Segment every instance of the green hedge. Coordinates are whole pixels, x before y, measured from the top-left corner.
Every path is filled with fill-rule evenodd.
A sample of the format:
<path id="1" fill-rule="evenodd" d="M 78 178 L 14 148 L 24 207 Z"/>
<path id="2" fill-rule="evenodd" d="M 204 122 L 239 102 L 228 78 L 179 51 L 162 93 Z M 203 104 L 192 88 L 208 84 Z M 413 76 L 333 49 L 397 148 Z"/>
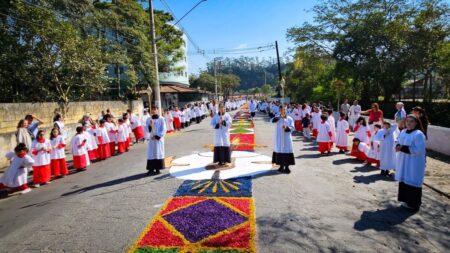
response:
<path id="1" fill-rule="evenodd" d="M 419 106 L 425 109 L 427 113 L 430 123 L 434 125 L 445 127 L 450 127 L 450 102 L 433 103 L 409 102 L 403 102 L 405 105 L 405 111 L 409 114 L 414 106 Z M 384 117 L 388 118 L 393 119 L 396 112 L 395 106 L 396 102 L 392 102 L 386 103 L 380 102 L 381 108 L 383 111 Z"/>

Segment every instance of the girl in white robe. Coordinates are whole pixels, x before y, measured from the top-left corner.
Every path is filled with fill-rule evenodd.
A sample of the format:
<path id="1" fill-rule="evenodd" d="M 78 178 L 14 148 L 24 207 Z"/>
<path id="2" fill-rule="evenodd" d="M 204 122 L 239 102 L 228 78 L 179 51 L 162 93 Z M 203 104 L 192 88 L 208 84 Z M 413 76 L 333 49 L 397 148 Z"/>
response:
<path id="1" fill-rule="evenodd" d="M 337 123 L 336 140 L 336 147 L 339 149 L 339 153 L 344 153 L 348 151 L 348 135 L 350 131 L 349 128 L 349 123 L 345 120 L 346 116 L 345 112 L 340 112 L 340 118 Z"/>
<path id="2" fill-rule="evenodd" d="M 150 118 L 150 116 L 147 110 L 148 109 L 144 109 L 143 115 L 141 119 L 141 123 L 144 129 L 144 137 L 145 141 L 148 141 L 150 138 L 150 134 L 148 130 L 147 123 L 148 118 Z"/>
<path id="3" fill-rule="evenodd" d="M 64 140 L 67 138 L 67 132 L 64 125 L 63 119 L 61 114 L 57 114 L 54 118 L 54 127 L 59 129 L 60 133 L 60 134 Z"/>
<path id="4" fill-rule="evenodd" d="M 33 166 L 33 185 L 38 188 L 41 184 L 45 184 L 50 183 L 51 177 L 51 161 L 50 157 L 51 147 L 50 141 L 44 138 L 45 132 L 44 130 L 39 130 L 37 133 L 36 138 L 33 142 L 31 151 L 32 157 L 35 162 Z"/>
<path id="5" fill-rule="evenodd" d="M 108 132 L 106 128 L 105 127 L 105 120 L 101 119 L 99 122 L 99 126 L 96 130 L 96 134 L 98 145 L 98 150 L 99 158 L 100 160 L 104 160 L 110 157 L 111 156 L 109 144 L 110 142 Z"/>
<path id="6" fill-rule="evenodd" d="M 367 160 L 367 155 L 370 149 L 368 145 L 366 143 L 362 142 L 357 138 L 355 138 L 354 137 L 353 142 L 351 153 L 350 155 L 355 157 L 358 160 L 364 162 Z"/>
<path id="7" fill-rule="evenodd" d="M 369 126 L 368 128 L 367 123 L 364 117 L 360 117 L 357 121 L 355 126 L 354 129 L 354 138 L 358 138 L 360 141 L 365 143 L 368 144 L 370 143 L 371 132 Z"/>
<path id="8" fill-rule="evenodd" d="M 293 146 L 291 133 L 295 128 L 294 124 L 294 120 L 290 117 L 286 115 L 285 107 L 282 105 L 280 112 L 280 117 L 275 117 L 271 119 L 271 123 L 276 123 L 274 137 L 274 145 L 272 159 L 272 163 L 275 164 L 280 165 L 279 172 L 286 173 L 290 173 L 289 165 L 295 165 L 295 161 L 293 153 Z"/>
<path id="9" fill-rule="evenodd" d="M 321 154 L 324 154 L 326 151 L 329 155 L 331 151 L 331 139 L 333 135 L 332 132 L 331 127 L 326 114 L 322 114 L 324 115 L 321 115 L 321 121 L 317 128 L 318 133 L 317 137 L 318 149 Z"/>
<path id="10" fill-rule="evenodd" d="M 166 132 L 166 126 L 164 118 L 158 115 L 158 111 L 156 107 L 152 107 L 152 116 L 149 120 L 148 124 L 149 130 L 151 134 L 151 138 L 148 147 L 148 153 L 147 168 L 148 172 L 147 175 L 155 175 L 160 174 L 160 170 L 165 168 L 164 159 L 165 155 L 164 138 Z"/>
<path id="11" fill-rule="evenodd" d="M 315 107 L 313 112 L 311 114 L 311 118 L 313 129 L 312 136 L 315 138 L 317 138 L 318 132 L 318 127 L 321 121 L 321 112 L 318 107 Z"/>
<path id="12" fill-rule="evenodd" d="M 166 110 L 164 116 L 165 124 L 167 129 L 167 133 L 170 133 L 174 131 L 173 121 L 173 117 L 171 112 L 170 110 Z"/>
<path id="13" fill-rule="evenodd" d="M 383 128 L 377 133 L 376 138 L 380 143 L 380 168 L 381 172 L 380 172 L 382 176 L 389 176 L 389 170 L 395 170 L 395 147 L 394 134 L 397 129 L 397 125 L 392 125 L 388 122 L 386 120 L 383 124 Z"/>
<path id="14" fill-rule="evenodd" d="M 376 136 L 381 129 L 381 125 L 378 124 L 374 124 L 374 132 L 371 136 L 370 144 L 370 148 L 367 159 L 367 162 L 370 166 L 370 164 L 374 164 L 378 167 L 380 167 L 380 142 Z"/>
<path id="15" fill-rule="evenodd" d="M 127 141 L 128 137 L 128 131 L 123 119 L 119 119 L 118 122 L 118 131 L 117 135 L 118 149 L 118 153 L 121 154 L 127 151 L 128 151 Z"/>
<path id="16" fill-rule="evenodd" d="M 327 120 L 330 125 L 330 127 L 332 135 L 330 138 L 330 148 L 332 148 L 336 139 L 336 123 L 335 119 L 333 115 L 333 111 L 334 110 L 330 109 L 328 110 L 327 111 L 328 115 L 328 119 Z"/>
<path id="17" fill-rule="evenodd" d="M 219 165 L 223 165 L 227 163 L 231 163 L 230 138 L 230 128 L 232 123 L 232 119 L 230 115 L 226 113 L 223 104 L 219 104 L 219 112 L 214 115 L 211 121 L 211 125 L 214 130 L 214 154 L 213 163 L 218 163 Z"/>
<path id="18" fill-rule="evenodd" d="M 85 170 L 88 165 L 89 160 L 88 158 L 86 146 L 87 140 L 86 135 L 84 135 L 82 126 L 78 126 L 76 129 L 77 134 L 72 138 L 71 145 L 71 149 L 70 149 L 73 156 L 73 167 L 78 170 Z"/>
<path id="19" fill-rule="evenodd" d="M 28 149 L 25 144 L 20 143 L 15 147 L 14 152 L 9 152 L 4 156 L 10 161 L 10 165 L 6 170 L 4 174 L 0 178 L 0 189 L 5 188 L 9 190 L 15 191 L 19 191 L 23 194 L 27 193 L 32 190 L 28 186 L 27 181 L 27 177 L 28 173 L 31 169 L 32 165 L 34 164 L 34 160 L 28 154 Z"/>
<path id="20" fill-rule="evenodd" d="M 65 140 L 61 134 L 60 133 L 60 129 L 56 128 L 53 128 L 51 132 L 50 138 L 51 150 L 50 157 L 51 161 L 51 165 L 52 175 L 55 177 L 64 177 L 69 174 L 65 157 L 65 147 L 66 145 Z"/>
<path id="21" fill-rule="evenodd" d="M 112 119 L 111 115 L 107 114 L 105 117 L 106 121 L 105 124 L 105 128 L 106 128 L 108 133 L 109 139 L 110 154 L 113 155 L 115 154 L 115 147 L 117 139 L 116 134 L 117 136 L 117 130 L 116 132 L 115 126 Z"/>
<path id="22" fill-rule="evenodd" d="M 408 115 L 405 121 L 406 129 L 402 130 L 398 138 L 398 143 L 396 147 L 397 154 L 395 180 L 399 182 L 398 200 L 405 203 L 404 207 L 417 211 L 418 211 L 421 205 L 422 189 L 425 173 L 426 140 L 426 137 L 420 129 L 419 120 L 413 115 Z"/>

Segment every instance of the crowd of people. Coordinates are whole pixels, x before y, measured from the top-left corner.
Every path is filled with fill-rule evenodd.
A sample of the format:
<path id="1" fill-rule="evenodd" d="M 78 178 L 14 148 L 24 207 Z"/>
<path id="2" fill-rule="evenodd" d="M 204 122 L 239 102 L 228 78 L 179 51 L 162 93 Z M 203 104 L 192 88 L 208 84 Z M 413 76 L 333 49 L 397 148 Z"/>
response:
<path id="1" fill-rule="evenodd" d="M 414 210 L 419 210 L 421 203 L 422 186 L 425 173 L 426 145 L 427 128 L 429 123 L 424 109 L 417 107 L 412 108 L 411 114 L 407 114 L 401 101 L 397 103 L 395 117 L 393 122 L 384 119 L 382 111 L 377 103 L 373 103 L 370 110 L 362 111 L 356 99 L 350 107 L 346 99 L 337 112 L 332 109 L 330 105 L 326 106 L 322 103 L 314 104 L 305 103 L 301 104 L 285 104 L 275 101 L 260 101 L 257 106 L 260 111 L 269 115 L 272 122 L 277 124 L 274 138 L 273 163 L 280 166 L 279 171 L 283 173 L 290 173 L 289 166 L 295 164 L 292 147 L 292 132 L 298 132 L 302 134 L 305 141 L 315 140 L 320 155 L 329 155 L 334 148 L 340 153 L 347 153 L 362 162 L 379 168 L 381 176 L 390 177 L 391 171 L 395 171 L 395 178 L 399 183 L 398 200 L 405 203 L 405 207 Z M 349 143 L 349 134 L 353 132 L 352 143 Z M 334 118 L 337 113 L 338 119 Z"/>
<path id="2" fill-rule="evenodd" d="M 79 122 L 74 135 L 70 137 L 61 114 L 54 115 L 51 133 L 46 133 L 42 126 L 45 122 L 34 115 L 26 115 L 18 124 L 15 136 L 17 145 L 12 152 L 7 153 L 6 157 L 10 162 L 10 166 L 0 178 L 0 189 L 6 189 L 11 192 L 18 191 L 23 194 L 32 191 L 28 185 L 28 175 L 32 170 L 32 187 L 36 188 L 51 183 L 52 180 L 64 177 L 69 174 L 69 167 L 66 158 L 66 151 L 72 154 L 72 169 L 79 171 L 83 171 L 93 162 L 101 161 L 128 151 L 132 145 L 149 141 L 149 152 L 157 158 L 163 158 L 165 154 L 153 154 L 151 144 L 158 138 L 158 145 L 163 145 L 163 138 L 165 134 L 180 130 L 188 127 L 194 123 L 199 123 L 208 116 L 217 111 L 218 105 L 215 101 L 188 104 L 180 108 L 175 106 L 166 109 L 163 113 L 164 117 L 160 117 L 155 107 L 150 113 L 148 109 L 144 109 L 140 117 L 129 109 L 119 116 L 114 116 L 109 108 L 101 113 L 96 119 L 90 113 L 86 113 Z M 155 166 L 152 162 L 148 162 L 149 173 L 159 173 L 159 169 L 165 165 Z M 233 110 L 239 106 L 237 101 L 231 100 L 226 103 L 227 110 Z M 134 134 L 134 142 L 131 140 Z"/>
<path id="3" fill-rule="evenodd" d="M 290 173 L 289 166 L 295 164 L 292 137 L 293 132 L 301 133 L 305 141 L 315 140 L 320 154 L 329 155 L 334 148 L 340 153 L 347 153 L 362 162 L 379 167 L 381 176 L 391 176 L 391 171 L 395 171 L 395 179 L 400 182 L 398 200 L 406 203 L 406 207 L 416 210 L 420 208 L 425 165 L 425 146 L 428 123 L 425 111 L 419 107 L 414 108 L 408 116 L 401 101 L 396 106 L 397 111 L 393 122 L 385 120 L 382 111 L 377 103 L 373 103 L 371 109 L 363 111 L 356 99 L 350 107 L 346 99 L 337 112 L 322 103 L 284 104 L 278 101 L 231 100 L 219 104 L 214 101 L 189 104 L 180 108 L 176 106 L 169 108 L 160 116 L 157 107 L 152 107 L 150 112 L 145 108 L 141 118 L 128 110 L 119 117 L 115 117 L 108 108 L 95 120 L 88 114 L 84 115 L 76 129 L 76 134 L 71 138 L 69 150 L 73 156 L 73 168 L 77 170 L 85 170 L 90 163 L 107 159 L 112 156 L 121 154 L 128 151 L 132 145 L 132 133 L 136 143 L 148 142 L 148 154 L 147 165 L 148 175 L 157 175 L 164 166 L 165 151 L 164 146 L 164 138 L 166 134 L 189 127 L 193 123 L 199 123 L 209 115 L 211 119 L 211 125 L 215 132 L 213 161 L 222 166 L 230 162 L 231 153 L 229 135 L 232 118 L 227 112 L 238 109 L 246 102 L 252 119 L 256 114 L 257 110 L 269 116 L 271 122 L 276 124 L 272 159 L 272 163 L 280 166 L 278 170 L 282 173 Z M 24 119 L 19 121 L 16 134 L 18 146 L 5 156 L 12 162 L 10 166 L 0 179 L 0 187 L 23 193 L 30 192 L 27 182 L 28 172 L 32 169 L 34 188 L 50 183 L 52 178 L 64 177 L 69 173 L 65 155 L 66 143 L 68 137 L 62 116 L 58 114 L 54 117 L 53 128 L 48 136 L 39 126 L 44 122 L 33 115 L 27 115 Z M 352 143 L 349 143 L 349 134 L 353 132 Z"/>

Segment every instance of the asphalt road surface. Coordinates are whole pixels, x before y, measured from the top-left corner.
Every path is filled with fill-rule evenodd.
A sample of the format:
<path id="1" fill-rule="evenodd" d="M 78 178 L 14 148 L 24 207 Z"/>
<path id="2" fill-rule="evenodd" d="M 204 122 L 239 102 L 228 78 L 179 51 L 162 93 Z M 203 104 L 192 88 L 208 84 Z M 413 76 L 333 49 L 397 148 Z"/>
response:
<path id="1" fill-rule="evenodd" d="M 304 142 L 302 137 L 294 136 L 294 149 L 296 161 L 291 174 L 277 174 L 276 169 L 253 179 L 253 194 L 256 206 L 257 238 L 257 252 L 448 252 L 450 245 L 449 199 L 424 187 L 422 209 L 415 214 L 402 209 L 396 200 L 397 184 L 391 179 L 381 178 L 377 169 L 353 161 L 349 156 L 335 153 L 329 156 L 320 157 L 313 142 Z M 15 196 L 0 200 L 0 252 L 126 252 L 167 199 L 172 196 L 182 181 L 169 176 L 167 168 L 161 175 L 154 177 L 145 177 L 146 144 L 137 144 L 127 153 L 90 166 L 87 171 L 74 174 L 37 189 L 25 195 Z M 186 130 L 166 138 L 166 155 L 177 157 L 207 151 L 206 146 L 212 143 L 213 134 L 208 118 L 200 124 L 195 124 Z M 262 114 L 258 114 L 255 120 L 257 152 L 271 156 L 273 127 Z"/>

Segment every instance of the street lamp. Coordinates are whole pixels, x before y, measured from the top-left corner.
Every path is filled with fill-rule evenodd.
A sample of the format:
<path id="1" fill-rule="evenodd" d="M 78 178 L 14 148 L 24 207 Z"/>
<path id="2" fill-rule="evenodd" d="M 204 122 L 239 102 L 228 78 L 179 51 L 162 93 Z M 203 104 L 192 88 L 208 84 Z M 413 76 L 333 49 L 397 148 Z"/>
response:
<path id="1" fill-rule="evenodd" d="M 150 35 L 151 35 L 152 48 L 152 52 L 155 66 L 154 65 L 155 71 L 155 78 L 156 78 L 154 86 L 153 91 L 155 95 L 155 105 L 158 109 L 158 114 L 162 116 L 161 109 L 161 100 L 160 89 L 159 80 L 158 59 L 157 52 L 156 39 L 155 22 L 154 18 L 153 5 L 153 0 L 149 0 L 149 15 L 150 19 L 151 31 Z M 178 24 L 181 20 L 185 17 L 199 5 L 203 2 L 207 1 L 206 0 L 202 0 L 198 3 L 192 8 L 175 23 L 174 25 Z"/>

